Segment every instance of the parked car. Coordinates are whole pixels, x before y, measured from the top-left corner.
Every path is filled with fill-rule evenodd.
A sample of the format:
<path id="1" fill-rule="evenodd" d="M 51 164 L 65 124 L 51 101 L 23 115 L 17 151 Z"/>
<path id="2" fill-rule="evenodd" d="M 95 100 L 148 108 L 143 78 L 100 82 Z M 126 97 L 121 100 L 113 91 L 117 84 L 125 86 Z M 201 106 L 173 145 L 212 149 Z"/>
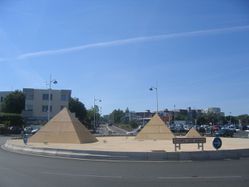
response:
<path id="1" fill-rule="evenodd" d="M 243 132 L 244 131 L 249 130 L 249 125 L 245 125 L 243 126 L 242 127 Z"/>
<path id="2" fill-rule="evenodd" d="M 138 128 L 135 129 L 129 132 L 126 132 L 126 135 L 135 135 L 139 132 L 141 131 L 142 127 L 142 125 L 139 125 Z"/>
<path id="3" fill-rule="evenodd" d="M 10 126 L 8 129 L 8 133 L 11 134 L 21 134 L 22 130 L 22 128 L 20 127 L 14 126 Z"/>
<path id="4" fill-rule="evenodd" d="M 236 132 L 236 126 L 234 125 L 229 125 L 228 128 L 229 129 L 235 132 Z"/>
<path id="5" fill-rule="evenodd" d="M 212 125 L 211 132 L 214 133 L 220 130 L 220 126 L 216 125 L 214 125 L 213 127 Z"/>
<path id="6" fill-rule="evenodd" d="M 233 137 L 234 133 L 234 131 L 229 129 L 224 128 L 222 129 L 221 129 L 215 133 L 216 136 L 225 137 Z"/>
<path id="7" fill-rule="evenodd" d="M 25 127 L 23 133 L 26 134 L 31 134 L 32 135 L 36 133 L 40 128 L 40 126 L 30 125 L 32 126 L 29 126 Z"/>

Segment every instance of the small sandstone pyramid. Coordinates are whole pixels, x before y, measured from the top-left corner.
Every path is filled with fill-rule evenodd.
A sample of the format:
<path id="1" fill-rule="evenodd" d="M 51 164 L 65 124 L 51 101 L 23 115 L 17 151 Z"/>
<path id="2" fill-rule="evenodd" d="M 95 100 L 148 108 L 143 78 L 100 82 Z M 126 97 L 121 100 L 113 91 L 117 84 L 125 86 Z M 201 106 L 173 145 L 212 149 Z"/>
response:
<path id="1" fill-rule="evenodd" d="M 203 137 L 196 131 L 197 130 L 192 127 L 185 136 L 187 138 L 198 138 Z"/>
<path id="2" fill-rule="evenodd" d="M 136 138 L 138 140 L 172 140 L 172 139 L 174 136 L 172 132 L 170 130 L 165 124 L 159 116 L 158 114 L 155 114 L 151 119 L 137 135 Z"/>
<path id="3" fill-rule="evenodd" d="M 30 144 L 31 143 L 68 143 L 72 144 L 91 143 L 96 142 L 98 141 L 87 129 L 67 108 L 64 108 L 46 124 L 35 134 L 29 139 Z"/>

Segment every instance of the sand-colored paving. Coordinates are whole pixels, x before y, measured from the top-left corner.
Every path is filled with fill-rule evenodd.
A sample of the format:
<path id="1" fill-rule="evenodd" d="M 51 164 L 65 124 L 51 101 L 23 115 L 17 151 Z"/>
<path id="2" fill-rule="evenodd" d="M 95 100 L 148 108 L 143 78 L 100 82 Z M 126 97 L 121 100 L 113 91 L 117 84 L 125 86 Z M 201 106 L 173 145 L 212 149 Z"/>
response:
<path id="1" fill-rule="evenodd" d="M 104 151 L 127 152 L 146 152 L 159 151 L 174 152 L 174 145 L 171 140 L 136 140 L 135 137 L 121 136 L 123 137 L 100 137 L 96 138 L 100 141 L 94 143 L 76 144 L 70 144 L 48 143 L 28 143 L 28 147 L 52 148 L 61 149 L 87 150 L 100 151 Z M 222 146 L 221 150 L 244 149 L 249 149 L 249 139 L 235 138 L 222 138 Z M 197 144 L 182 144 L 180 151 L 201 151 L 197 149 Z M 207 137 L 207 143 L 204 144 L 204 150 L 215 150 L 212 145 L 213 137 Z M 23 141 L 19 139 L 20 140 L 9 140 L 9 143 L 17 145 L 24 145 Z"/>

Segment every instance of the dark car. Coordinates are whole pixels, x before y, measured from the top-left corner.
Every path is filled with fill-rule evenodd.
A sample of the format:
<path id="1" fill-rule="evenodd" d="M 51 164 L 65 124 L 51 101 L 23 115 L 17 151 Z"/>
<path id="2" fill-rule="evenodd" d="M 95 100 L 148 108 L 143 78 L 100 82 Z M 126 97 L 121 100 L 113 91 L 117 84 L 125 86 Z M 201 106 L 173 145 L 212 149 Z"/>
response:
<path id="1" fill-rule="evenodd" d="M 218 131 L 214 134 L 217 136 L 224 137 L 233 137 L 234 133 L 235 132 L 229 129 L 222 129 Z"/>
<path id="2" fill-rule="evenodd" d="M 20 127 L 14 126 L 12 126 L 8 128 L 8 133 L 11 134 L 21 134 L 22 130 L 22 128 Z"/>

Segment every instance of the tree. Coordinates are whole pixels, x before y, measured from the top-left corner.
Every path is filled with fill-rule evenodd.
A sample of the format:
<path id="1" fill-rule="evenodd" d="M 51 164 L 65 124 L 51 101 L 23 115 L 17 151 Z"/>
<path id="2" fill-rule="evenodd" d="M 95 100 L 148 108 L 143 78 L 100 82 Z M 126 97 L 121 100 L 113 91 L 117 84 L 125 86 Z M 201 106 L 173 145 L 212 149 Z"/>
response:
<path id="1" fill-rule="evenodd" d="M 203 114 L 197 117 L 197 124 L 200 125 L 208 124 L 208 122 L 207 115 Z"/>
<path id="2" fill-rule="evenodd" d="M 91 109 L 87 110 L 87 121 L 90 125 L 92 122 L 92 128 L 94 124 L 93 125 L 94 121 L 94 112 L 95 114 L 95 121 L 97 125 L 98 123 L 98 122 L 101 117 L 100 113 L 99 112 L 99 108 L 96 104 L 94 109 L 93 106 Z"/>
<path id="3" fill-rule="evenodd" d="M 110 121 L 112 121 L 114 123 L 120 123 L 125 114 L 122 110 L 118 109 L 118 110 L 115 109 L 110 115 Z"/>
<path id="4" fill-rule="evenodd" d="M 188 118 L 188 116 L 183 114 L 176 114 L 174 118 L 174 120 L 187 120 Z"/>
<path id="5" fill-rule="evenodd" d="M 243 127 L 244 126 L 249 125 L 249 115 L 245 114 L 243 115 L 241 115 L 237 117 Z"/>
<path id="6" fill-rule="evenodd" d="M 1 113 L 0 118 L 0 124 L 5 124 L 5 127 L 14 126 L 22 127 L 22 126 L 24 123 L 23 119 L 21 115 L 22 114 L 6 113 Z"/>
<path id="7" fill-rule="evenodd" d="M 129 123 L 132 128 L 134 129 L 138 127 L 139 125 L 137 121 L 135 120 L 131 120 Z"/>
<path id="8" fill-rule="evenodd" d="M 84 104 L 80 101 L 79 100 L 78 98 L 70 98 L 69 103 L 69 108 L 70 112 L 75 113 L 76 117 L 78 118 L 80 122 L 84 123 L 87 122 L 87 111 Z"/>
<path id="9" fill-rule="evenodd" d="M 14 113 L 19 114 L 24 110 L 25 106 L 25 96 L 22 91 L 16 90 L 5 97 L 4 102 L 3 100 L 2 111 L 5 113 Z"/>

